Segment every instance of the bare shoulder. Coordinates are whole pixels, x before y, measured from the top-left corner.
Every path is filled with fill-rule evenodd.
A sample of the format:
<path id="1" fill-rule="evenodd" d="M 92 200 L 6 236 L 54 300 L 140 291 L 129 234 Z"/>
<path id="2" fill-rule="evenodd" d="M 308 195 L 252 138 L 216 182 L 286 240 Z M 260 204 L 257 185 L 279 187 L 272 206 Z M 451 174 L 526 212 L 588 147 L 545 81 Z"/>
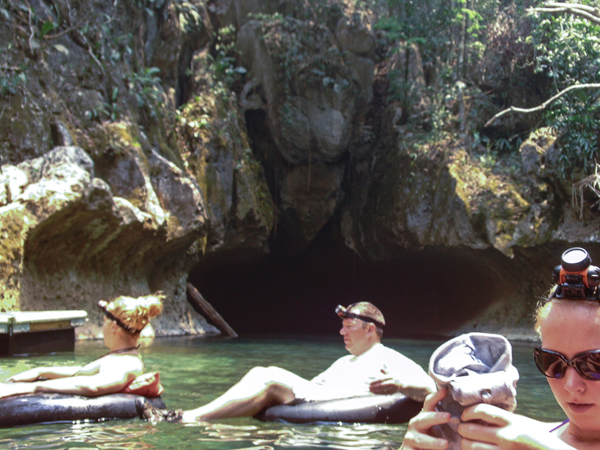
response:
<path id="1" fill-rule="evenodd" d="M 105 371 L 134 372 L 139 375 L 139 374 L 143 373 L 144 365 L 142 358 L 138 355 L 128 354 L 120 354 L 116 355 L 108 355 L 99 360 L 100 366 L 100 371 Z"/>

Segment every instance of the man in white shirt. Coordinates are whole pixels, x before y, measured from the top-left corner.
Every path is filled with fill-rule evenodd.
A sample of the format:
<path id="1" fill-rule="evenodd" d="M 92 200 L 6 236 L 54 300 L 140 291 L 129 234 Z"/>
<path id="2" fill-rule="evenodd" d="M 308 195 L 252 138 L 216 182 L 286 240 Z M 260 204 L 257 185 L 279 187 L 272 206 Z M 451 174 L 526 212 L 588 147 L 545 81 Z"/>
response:
<path id="1" fill-rule="evenodd" d="M 423 401 L 427 394 L 436 390 L 434 382 L 418 364 L 394 350 L 387 348 L 380 342 L 385 322 L 383 315 L 375 306 L 367 302 L 360 302 L 346 307 L 338 306 L 336 312 L 342 320 L 342 327 L 340 333 L 344 338 L 345 347 L 351 354 L 339 359 L 325 371 L 310 381 L 284 369 L 276 367 L 254 367 L 235 385 L 218 398 L 207 404 L 196 409 L 183 412 L 182 421 L 187 422 L 254 415 L 268 405 L 307 401 L 326 400 L 372 394 L 391 394 L 400 392 L 414 400 Z"/>

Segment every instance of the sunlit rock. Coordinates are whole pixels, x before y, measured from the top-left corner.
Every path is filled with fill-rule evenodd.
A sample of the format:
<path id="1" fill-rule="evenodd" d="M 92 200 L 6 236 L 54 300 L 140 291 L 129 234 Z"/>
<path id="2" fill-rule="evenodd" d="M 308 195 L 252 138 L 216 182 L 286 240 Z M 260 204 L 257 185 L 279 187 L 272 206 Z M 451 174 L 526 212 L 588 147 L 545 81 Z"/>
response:
<path id="1" fill-rule="evenodd" d="M 0 264 L 4 282 L 0 287 L 2 310 L 87 309 L 92 319 L 99 315 L 93 305 L 101 298 L 110 298 L 121 292 L 136 292 L 140 295 L 169 285 L 173 272 L 156 277 L 155 273 L 168 260 L 176 258 L 202 234 L 205 220 L 200 194 L 193 184 L 187 184 L 188 189 L 195 190 L 196 205 L 190 202 L 185 206 L 156 200 L 154 210 L 143 209 L 148 202 L 140 202 L 141 209 L 125 198 L 113 196 L 110 185 L 94 176 L 94 165 L 91 157 L 78 147 L 58 147 L 42 157 L 23 162 L 12 170 L 3 169 L 3 173 L 12 173 L 17 181 L 11 187 L 11 196 L 4 196 L 6 205 L 0 209 L 0 231 L 3 235 Z M 185 319 L 182 326 L 164 326 L 173 320 L 168 314 L 158 319 L 155 328 L 162 333 L 202 332 L 211 329 L 202 318 L 191 310 L 185 299 L 185 290 L 176 297 L 171 293 L 166 310 Z M 163 172 L 174 172 L 170 178 L 163 173 L 161 193 L 179 192 L 177 170 L 163 162 Z M 164 216 L 176 217 L 179 213 L 181 217 L 174 229 L 168 230 Z M 97 331 L 97 325 L 93 321 L 87 329 L 88 334 Z M 27 184 L 22 184 L 26 173 L 28 178 Z"/>

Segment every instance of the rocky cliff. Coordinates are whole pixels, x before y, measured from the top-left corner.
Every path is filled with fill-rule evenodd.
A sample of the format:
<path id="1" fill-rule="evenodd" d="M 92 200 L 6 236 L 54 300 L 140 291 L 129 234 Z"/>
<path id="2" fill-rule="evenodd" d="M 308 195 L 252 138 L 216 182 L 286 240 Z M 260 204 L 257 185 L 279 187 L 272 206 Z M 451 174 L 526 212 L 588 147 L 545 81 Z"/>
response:
<path id="1" fill-rule="evenodd" d="M 560 154 L 554 130 L 541 129 L 527 135 L 518 151 L 507 156 L 492 155 L 477 138 L 485 130 L 484 121 L 501 108 L 484 89 L 500 89 L 502 77 L 489 77 L 485 83 L 457 84 L 441 102 L 434 101 L 432 71 L 423 62 L 417 46 L 404 42 L 382 43 L 373 25 L 383 12 L 376 2 L 310 2 L 290 0 L 145 0 L 127 1 L 5 0 L 0 9 L 0 136 L 0 231 L 0 310 L 87 309 L 92 319 L 82 334 L 96 335 L 99 316 L 92 306 L 100 299 L 162 291 L 168 299 L 164 314 L 155 327 L 157 334 L 216 332 L 187 302 L 185 284 L 192 269 L 203 271 L 212 265 L 255 263 L 274 249 L 288 255 L 302 254 L 325 232 L 341 254 L 354 254 L 365 266 L 389 262 L 419 254 L 478 267 L 477 283 L 459 282 L 450 306 L 455 317 L 450 322 L 425 316 L 414 324 L 414 330 L 453 332 L 472 329 L 498 331 L 517 337 L 530 336 L 530 314 L 535 301 L 549 285 L 549 272 L 566 246 L 583 243 L 596 250 L 598 215 L 589 206 L 595 199 L 583 182 L 572 198 L 572 182 L 565 182 L 557 168 Z M 493 133 L 530 126 L 531 119 L 509 119 L 494 128 Z M 388 74 L 401 72 L 405 96 L 393 97 Z M 408 312 L 419 309 L 412 298 L 402 298 L 397 307 Z M 533 105 L 543 96 L 543 92 L 518 98 Z M 427 292 L 427 299 L 442 304 L 443 292 Z M 504 62 L 489 58 L 480 63 L 498 69 Z M 441 120 L 443 133 L 430 133 L 434 120 Z"/>

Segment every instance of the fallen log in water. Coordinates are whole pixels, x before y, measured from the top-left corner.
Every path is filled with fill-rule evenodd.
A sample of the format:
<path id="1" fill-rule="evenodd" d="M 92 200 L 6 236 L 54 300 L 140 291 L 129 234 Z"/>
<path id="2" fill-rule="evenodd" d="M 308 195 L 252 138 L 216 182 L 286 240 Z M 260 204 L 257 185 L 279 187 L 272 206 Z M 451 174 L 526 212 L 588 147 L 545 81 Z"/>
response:
<path id="1" fill-rule="evenodd" d="M 224 334 L 231 337 L 238 337 L 237 333 L 233 330 L 216 310 L 212 306 L 207 300 L 205 300 L 198 290 L 192 284 L 188 282 L 186 286 L 192 300 L 215 326 Z"/>

